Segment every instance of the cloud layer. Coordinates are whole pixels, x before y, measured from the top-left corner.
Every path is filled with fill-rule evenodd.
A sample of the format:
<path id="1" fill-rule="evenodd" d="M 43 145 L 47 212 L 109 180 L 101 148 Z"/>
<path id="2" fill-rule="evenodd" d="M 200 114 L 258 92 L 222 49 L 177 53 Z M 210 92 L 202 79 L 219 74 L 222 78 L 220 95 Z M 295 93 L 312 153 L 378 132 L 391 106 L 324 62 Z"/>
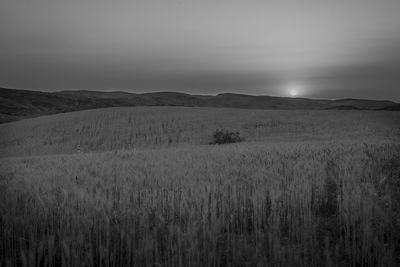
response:
<path id="1" fill-rule="evenodd" d="M 297 1 L 130 1 L 81 0 L 61 1 L 38 0 L 22 1 L 3 0 L 0 19 L 0 86 L 43 90 L 80 89 L 107 90 L 126 90 L 137 92 L 172 90 L 193 93 L 239 92 L 253 94 L 286 95 L 289 86 L 294 84 L 301 86 L 303 95 L 307 97 L 338 98 L 349 97 L 400 100 L 400 40 L 399 27 L 400 1 L 391 0 L 377 1 L 319 1 L 315 0 Z"/>

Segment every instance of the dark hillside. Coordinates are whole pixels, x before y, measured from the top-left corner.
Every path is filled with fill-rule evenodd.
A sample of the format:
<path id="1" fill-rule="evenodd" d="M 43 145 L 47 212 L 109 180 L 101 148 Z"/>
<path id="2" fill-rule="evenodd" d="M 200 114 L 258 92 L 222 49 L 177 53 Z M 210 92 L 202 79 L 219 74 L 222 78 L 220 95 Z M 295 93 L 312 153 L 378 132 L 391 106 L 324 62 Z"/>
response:
<path id="1" fill-rule="evenodd" d="M 110 92 L 86 91 L 87 90 L 75 91 L 45 92 L 26 90 L 21 90 L 0 88 L 0 122 L 7 122 L 31 117 L 90 109 L 110 107 L 133 106 L 176 106 L 199 107 L 222 107 L 252 109 L 283 109 L 287 110 L 296 109 L 311 109 L 309 110 L 337 109 L 399 110 L 399 104 L 389 101 L 362 100 L 358 99 L 324 100 L 297 98 L 262 96 L 258 96 L 228 93 L 219 94 L 215 96 L 207 96 L 193 95 L 175 92 L 163 92 L 136 94 L 118 91 Z"/>

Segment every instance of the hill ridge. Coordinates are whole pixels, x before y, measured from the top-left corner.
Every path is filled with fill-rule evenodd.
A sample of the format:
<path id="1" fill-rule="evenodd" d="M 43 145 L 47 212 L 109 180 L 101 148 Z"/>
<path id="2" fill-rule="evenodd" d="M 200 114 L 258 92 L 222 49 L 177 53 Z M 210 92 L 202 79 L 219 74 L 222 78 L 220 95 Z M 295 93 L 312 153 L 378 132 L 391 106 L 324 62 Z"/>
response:
<path id="1" fill-rule="evenodd" d="M 394 110 L 399 110 L 395 108 L 399 103 L 386 100 L 355 99 L 351 98 L 331 100 L 323 99 L 295 98 L 260 95 L 251 95 L 235 93 L 222 93 L 215 95 L 194 95 L 186 93 L 169 91 L 165 92 L 133 93 L 121 91 L 67 90 L 52 92 L 47 92 L 19 89 L 0 88 L 0 123 L 18 120 L 26 118 L 59 113 L 91 109 L 110 107 L 137 106 L 176 106 L 199 107 L 222 107 L 252 109 L 306 109 L 315 110 L 338 109 Z"/>

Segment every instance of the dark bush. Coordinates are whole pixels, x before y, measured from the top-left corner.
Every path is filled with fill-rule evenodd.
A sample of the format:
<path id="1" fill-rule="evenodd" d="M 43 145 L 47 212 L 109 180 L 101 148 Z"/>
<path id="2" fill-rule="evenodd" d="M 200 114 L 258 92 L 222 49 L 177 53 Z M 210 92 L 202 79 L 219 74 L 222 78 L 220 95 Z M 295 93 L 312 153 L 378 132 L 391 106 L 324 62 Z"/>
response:
<path id="1" fill-rule="evenodd" d="M 233 132 L 226 130 L 221 130 L 216 130 L 213 135 L 214 140 L 209 144 L 223 144 L 240 142 L 244 140 L 240 135 L 240 133 L 238 132 Z"/>

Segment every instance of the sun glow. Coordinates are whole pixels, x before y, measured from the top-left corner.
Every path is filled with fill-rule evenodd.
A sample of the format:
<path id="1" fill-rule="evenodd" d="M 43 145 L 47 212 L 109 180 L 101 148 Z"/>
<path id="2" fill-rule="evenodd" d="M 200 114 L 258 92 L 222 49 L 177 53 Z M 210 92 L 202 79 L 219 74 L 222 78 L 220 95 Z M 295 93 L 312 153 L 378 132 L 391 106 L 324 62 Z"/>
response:
<path id="1" fill-rule="evenodd" d="M 296 89 L 291 89 L 289 93 L 290 95 L 290 96 L 294 97 L 297 96 L 298 92 Z"/>
<path id="2" fill-rule="evenodd" d="M 302 90 L 301 90 L 302 88 L 300 86 L 296 85 L 290 85 L 292 86 L 288 86 L 287 90 L 287 94 L 292 97 L 294 97 L 299 96 Z"/>

